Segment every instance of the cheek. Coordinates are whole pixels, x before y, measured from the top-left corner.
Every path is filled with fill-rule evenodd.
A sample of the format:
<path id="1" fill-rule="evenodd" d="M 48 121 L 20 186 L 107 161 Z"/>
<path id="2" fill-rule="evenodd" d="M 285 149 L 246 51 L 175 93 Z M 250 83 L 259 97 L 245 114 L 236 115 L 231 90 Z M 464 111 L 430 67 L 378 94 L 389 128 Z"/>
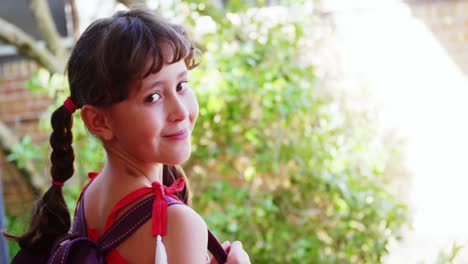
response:
<path id="1" fill-rule="evenodd" d="M 146 109 L 134 109 L 130 108 L 123 111 L 116 115 L 117 120 L 114 121 L 112 125 L 112 129 L 117 140 L 126 145 L 137 145 L 137 143 L 142 142 L 142 144 L 147 144 L 154 138 L 155 134 L 159 131 L 160 127 L 160 121 L 157 115 L 156 116 Z"/>
<path id="2" fill-rule="evenodd" d="M 191 90 L 190 92 L 187 101 L 187 108 L 189 112 L 189 117 L 192 124 L 192 125 L 196 122 L 199 112 L 199 107 L 198 102 L 195 96 Z"/>

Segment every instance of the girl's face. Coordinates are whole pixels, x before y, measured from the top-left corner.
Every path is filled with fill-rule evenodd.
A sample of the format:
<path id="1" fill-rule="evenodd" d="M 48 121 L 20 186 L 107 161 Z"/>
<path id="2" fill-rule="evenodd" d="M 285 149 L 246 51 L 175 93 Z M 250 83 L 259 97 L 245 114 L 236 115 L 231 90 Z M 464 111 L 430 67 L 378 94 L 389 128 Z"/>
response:
<path id="1" fill-rule="evenodd" d="M 112 105 L 108 111 L 110 119 L 110 124 L 113 134 L 113 138 L 109 143 L 135 160 L 144 163 L 160 163 L 170 165 L 180 164 L 189 157 L 191 150 L 190 136 L 198 115 L 198 104 L 193 92 L 189 87 L 188 80 L 188 70 L 183 60 L 172 64 L 165 64 L 160 71 L 143 79 L 141 87 L 132 87 L 129 97 L 122 102 Z"/>

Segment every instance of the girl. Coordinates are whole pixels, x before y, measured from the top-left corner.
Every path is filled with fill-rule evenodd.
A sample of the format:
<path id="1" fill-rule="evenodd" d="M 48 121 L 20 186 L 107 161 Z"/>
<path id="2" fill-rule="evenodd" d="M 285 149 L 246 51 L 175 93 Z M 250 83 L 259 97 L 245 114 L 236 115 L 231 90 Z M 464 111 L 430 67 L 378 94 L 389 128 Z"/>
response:
<path id="1" fill-rule="evenodd" d="M 53 131 L 50 138 L 52 148 L 51 159 L 52 185 L 36 205 L 30 228 L 18 241 L 22 248 L 49 249 L 55 240 L 70 231 L 70 217 L 60 187 L 73 175 L 72 114 L 77 109 L 81 109 L 81 117 L 88 130 L 101 140 L 106 152 L 105 165 L 99 173 L 90 173 L 91 180 L 83 191 L 81 204 L 84 208 L 88 237 L 96 241 L 114 222 L 134 205 L 149 196 L 168 195 L 188 204 L 188 189 L 183 185 L 184 173 L 178 165 L 188 159 L 191 151 L 190 136 L 198 115 L 198 105 L 194 94 L 188 85 L 188 71 L 196 66 L 194 62 L 194 46 L 181 27 L 169 23 L 147 10 L 140 8 L 135 8 L 128 11 L 121 11 L 109 18 L 101 19 L 89 26 L 77 42 L 71 54 L 67 67 L 71 96 L 53 114 L 51 120 Z M 175 205 L 153 211 L 153 219 L 145 223 L 126 240 L 106 255 L 106 263 L 154 263 L 164 244 L 169 263 L 206 263 L 207 249 L 207 228 L 202 218 L 188 206 Z M 228 243 L 222 244 L 229 253 L 227 263 L 249 263 L 249 258 L 239 241 Z M 155 235 L 162 235 L 162 244 L 157 244 Z M 160 224 L 167 218 L 167 225 Z"/>

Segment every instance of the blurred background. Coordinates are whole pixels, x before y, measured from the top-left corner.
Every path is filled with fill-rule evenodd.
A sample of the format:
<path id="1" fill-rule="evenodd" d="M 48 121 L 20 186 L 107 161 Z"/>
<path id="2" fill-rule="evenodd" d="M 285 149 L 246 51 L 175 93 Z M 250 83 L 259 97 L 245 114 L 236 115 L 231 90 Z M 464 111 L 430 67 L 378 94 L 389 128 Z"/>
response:
<path id="1" fill-rule="evenodd" d="M 198 57 L 200 64 L 191 74 L 191 87 L 196 92 L 200 106 L 200 116 L 194 132 L 192 157 L 183 166 L 189 179 L 193 206 L 222 241 L 240 239 L 251 256 L 252 263 L 468 263 L 468 167 L 468 126 L 466 116 L 468 112 L 468 0 L 321 0 L 187 0 L 103 0 L 98 2 L 90 0 L 0 0 L 0 194 L 0 226 L 15 234 L 24 233 L 33 203 L 48 186 L 48 143 L 50 114 L 68 95 L 68 84 L 63 73 L 69 52 L 81 32 L 93 21 L 136 3 L 144 4 L 174 22 L 183 24 L 201 51 Z M 82 186 L 87 182 L 87 172 L 100 170 L 104 157 L 99 142 L 88 135 L 76 114 L 73 145 L 77 154 L 75 177 L 65 187 L 67 203 L 72 211 Z M 0 263 L 7 263 L 18 250 L 16 243 L 0 239 Z"/>

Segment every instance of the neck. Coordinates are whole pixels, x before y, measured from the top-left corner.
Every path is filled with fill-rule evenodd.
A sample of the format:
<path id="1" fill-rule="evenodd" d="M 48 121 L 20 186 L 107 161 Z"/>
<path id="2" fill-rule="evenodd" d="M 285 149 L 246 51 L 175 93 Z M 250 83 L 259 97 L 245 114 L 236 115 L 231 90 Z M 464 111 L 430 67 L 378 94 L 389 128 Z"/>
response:
<path id="1" fill-rule="evenodd" d="M 115 175 L 121 179 L 128 178 L 132 178 L 141 180 L 146 181 L 146 185 L 148 185 L 155 181 L 162 183 L 163 168 L 163 164 L 157 163 L 149 163 L 136 160 L 126 153 L 113 148 L 106 148 L 107 156 L 107 160 L 102 172 L 109 175 Z"/>

